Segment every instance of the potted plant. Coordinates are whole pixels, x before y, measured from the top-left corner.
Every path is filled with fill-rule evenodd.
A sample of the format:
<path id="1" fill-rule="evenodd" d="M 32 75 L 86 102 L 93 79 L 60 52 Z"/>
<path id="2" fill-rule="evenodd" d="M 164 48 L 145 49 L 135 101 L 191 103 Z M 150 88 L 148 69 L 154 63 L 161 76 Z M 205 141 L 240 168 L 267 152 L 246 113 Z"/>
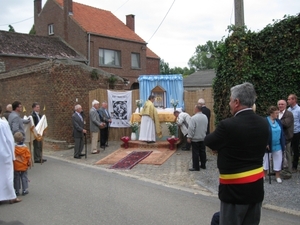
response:
<path id="1" fill-rule="evenodd" d="M 139 123 L 138 122 L 134 122 L 130 124 L 131 126 L 132 131 L 131 136 L 131 140 L 136 140 L 136 134 L 139 128 Z"/>
<path id="2" fill-rule="evenodd" d="M 177 130 L 177 124 L 173 122 L 171 123 L 172 122 L 167 122 L 166 124 L 168 128 L 169 133 L 173 139 L 174 137 L 175 139 L 175 135 Z"/>
<path id="3" fill-rule="evenodd" d="M 174 109 L 175 112 L 177 106 L 179 102 L 179 100 L 170 99 L 172 100 L 170 102 Z"/>
<path id="4" fill-rule="evenodd" d="M 111 89 L 114 89 L 115 84 L 117 80 L 117 77 L 115 75 L 111 75 L 110 78 L 109 76 L 107 80 L 109 84 L 109 88 Z"/>

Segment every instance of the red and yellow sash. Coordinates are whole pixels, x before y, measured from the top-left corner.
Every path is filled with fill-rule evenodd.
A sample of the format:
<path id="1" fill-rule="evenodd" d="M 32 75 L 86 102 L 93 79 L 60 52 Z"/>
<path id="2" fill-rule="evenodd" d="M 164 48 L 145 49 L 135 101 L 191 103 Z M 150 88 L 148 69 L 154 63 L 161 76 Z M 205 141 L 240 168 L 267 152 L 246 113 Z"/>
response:
<path id="1" fill-rule="evenodd" d="M 220 184 L 244 184 L 254 182 L 260 179 L 264 176 L 263 167 L 262 167 L 248 171 L 234 174 L 220 174 L 219 178 L 220 180 Z"/>

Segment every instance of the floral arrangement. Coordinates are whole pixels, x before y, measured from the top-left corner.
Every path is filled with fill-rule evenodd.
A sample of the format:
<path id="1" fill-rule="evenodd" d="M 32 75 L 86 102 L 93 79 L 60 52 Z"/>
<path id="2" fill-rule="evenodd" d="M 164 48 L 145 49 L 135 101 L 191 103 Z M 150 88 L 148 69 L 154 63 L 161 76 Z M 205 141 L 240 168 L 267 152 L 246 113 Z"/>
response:
<path id="1" fill-rule="evenodd" d="M 177 124 L 175 123 L 167 122 L 166 124 L 168 128 L 169 132 L 170 135 L 175 136 L 177 129 Z"/>
<path id="2" fill-rule="evenodd" d="M 138 131 L 139 127 L 139 123 L 137 122 L 132 122 L 134 123 L 130 123 L 132 130 L 132 132 L 136 133 Z"/>
<path id="3" fill-rule="evenodd" d="M 179 102 L 179 100 L 170 99 L 172 100 L 170 102 L 173 107 L 176 108 Z"/>
<path id="4" fill-rule="evenodd" d="M 136 101 L 136 106 L 139 108 L 141 108 L 143 103 L 143 100 L 139 99 L 137 100 Z"/>

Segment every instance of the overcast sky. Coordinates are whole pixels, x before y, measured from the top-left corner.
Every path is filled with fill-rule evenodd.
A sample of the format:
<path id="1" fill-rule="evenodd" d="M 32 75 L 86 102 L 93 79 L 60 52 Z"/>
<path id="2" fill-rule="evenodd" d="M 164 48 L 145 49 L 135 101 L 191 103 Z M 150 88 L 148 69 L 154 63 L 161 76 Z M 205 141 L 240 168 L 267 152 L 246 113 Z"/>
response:
<path id="1" fill-rule="evenodd" d="M 73 1 L 110 11 L 118 17 L 121 21 L 126 22 L 126 15 L 131 14 L 135 14 L 135 32 L 148 43 L 148 47 L 158 55 L 162 59 L 169 64 L 170 68 L 177 67 L 186 67 L 195 50 L 198 45 L 203 45 L 209 40 L 221 40 L 223 36 L 227 36 L 227 26 L 234 23 L 234 0 L 130 0 L 75 0 Z M 245 25 L 253 31 L 258 31 L 264 28 L 267 24 L 273 23 L 273 19 L 278 20 L 282 19 L 284 15 L 297 15 L 300 11 L 300 0 L 244 0 Z M 0 0 L 0 30 L 8 31 L 8 25 L 11 24 L 14 28 L 16 32 L 25 33 L 29 32 L 33 24 L 33 8 L 34 0 Z M 47 0 L 42 0 L 43 5 Z"/>

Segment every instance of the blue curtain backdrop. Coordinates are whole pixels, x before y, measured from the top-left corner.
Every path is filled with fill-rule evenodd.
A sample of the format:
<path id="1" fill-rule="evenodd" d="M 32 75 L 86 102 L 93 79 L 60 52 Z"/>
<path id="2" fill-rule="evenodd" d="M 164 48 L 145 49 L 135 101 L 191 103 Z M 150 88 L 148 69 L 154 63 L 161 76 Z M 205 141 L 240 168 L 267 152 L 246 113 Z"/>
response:
<path id="1" fill-rule="evenodd" d="M 174 107 L 170 104 L 171 99 L 178 100 L 179 102 L 177 106 L 177 108 L 184 108 L 183 95 L 184 88 L 183 87 L 183 78 L 181 74 L 174 74 L 172 75 L 143 75 L 139 76 L 138 80 L 139 82 L 139 87 L 140 99 L 142 99 L 144 103 L 148 98 L 151 93 L 151 90 L 158 85 L 165 89 L 166 91 L 166 105 L 169 109 L 170 108 Z"/>

